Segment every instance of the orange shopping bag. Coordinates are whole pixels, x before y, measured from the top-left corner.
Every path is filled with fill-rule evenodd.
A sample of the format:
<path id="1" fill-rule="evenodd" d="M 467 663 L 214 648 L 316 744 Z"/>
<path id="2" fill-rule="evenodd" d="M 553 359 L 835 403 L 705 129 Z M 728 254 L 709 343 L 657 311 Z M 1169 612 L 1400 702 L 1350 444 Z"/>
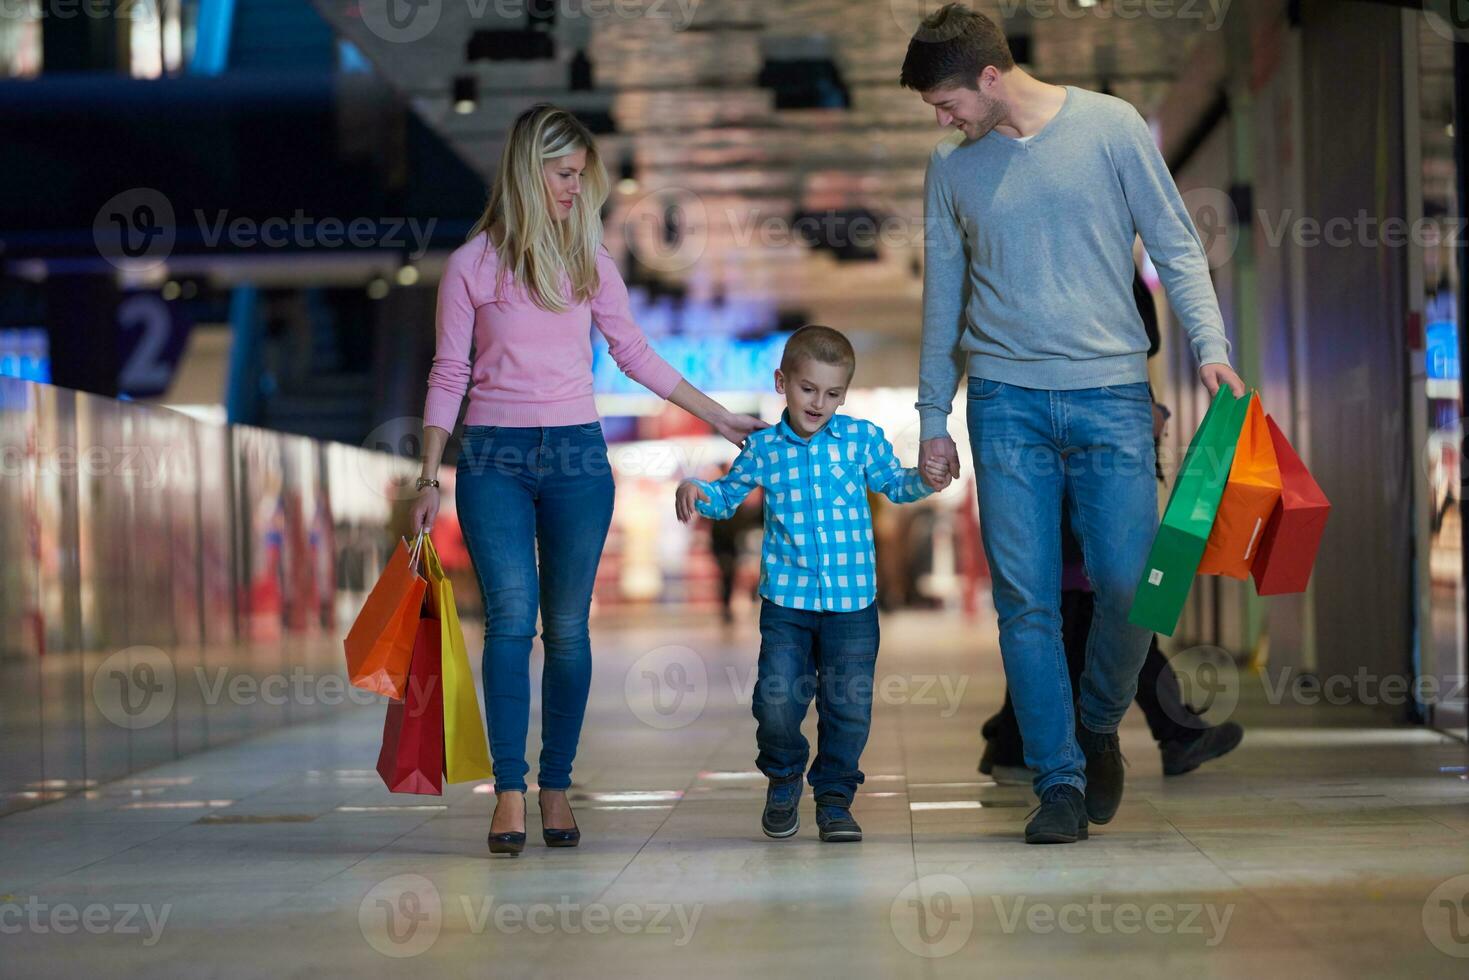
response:
<path id="1" fill-rule="evenodd" d="M 1244 425 L 1240 433 L 1223 496 L 1198 570 L 1198 574 L 1214 574 L 1242 580 L 1249 578 L 1266 526 L 1282 494 L 1282 479 L 1272 439 L 1257 392 L 1251 392 Z"/>
<path id="2" fill-rule="evenodd" d="M 428 583 L 418 568 L 423 539 L 420 533 L 410 550 L 405 539 L 401 540 L 344 640 L 350 681 L 353 685 L 398 700 L 403 700 L 415 638 Z"/>

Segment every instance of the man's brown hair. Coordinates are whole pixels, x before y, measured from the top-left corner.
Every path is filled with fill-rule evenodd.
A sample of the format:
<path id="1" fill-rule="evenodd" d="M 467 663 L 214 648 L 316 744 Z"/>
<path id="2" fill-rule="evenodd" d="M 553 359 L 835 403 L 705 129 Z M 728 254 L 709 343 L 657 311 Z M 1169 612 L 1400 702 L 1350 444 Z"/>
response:
<path id="1" fill-rule="evenodd" d="M 808 324 L 795 331 L 787 341 L 783 351 L 780 368 L 783 373 L 788 374 L 804 359 L 811 359 L 828 364 L 848 367 L 849 381 L 855 371 L 856 361 L 855 351 L 847 338 L 840 332 L 824 325 Z"/>
<path id="2" fill-rule="evenodd" d="M 949 3 L 924 19 L 910 41 L 900 74 L 900 85 L 920 92 L 959 86 L 976 90 L 978 75 L 991 64 L 1003 72 L 1013 69 L 1015 64 L 1004 30 L 990 18 L 959 3 Z"/>

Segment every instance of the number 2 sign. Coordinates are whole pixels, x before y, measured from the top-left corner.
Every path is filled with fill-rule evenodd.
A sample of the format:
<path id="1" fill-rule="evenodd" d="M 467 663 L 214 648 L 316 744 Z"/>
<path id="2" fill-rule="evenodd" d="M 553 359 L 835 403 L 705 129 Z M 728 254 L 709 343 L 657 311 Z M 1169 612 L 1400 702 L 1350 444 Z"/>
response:
<path id="1" fill-rule="evenodd" d="M 134 397 L 150 397 L 163 394 L 168 388 L 184 348 L 191 324 L 177 304 L 170 304 L 155 293 L 134 293 L 124 296 L 117 309 L 121 366 L 118 379 L 119 393 Z"/>

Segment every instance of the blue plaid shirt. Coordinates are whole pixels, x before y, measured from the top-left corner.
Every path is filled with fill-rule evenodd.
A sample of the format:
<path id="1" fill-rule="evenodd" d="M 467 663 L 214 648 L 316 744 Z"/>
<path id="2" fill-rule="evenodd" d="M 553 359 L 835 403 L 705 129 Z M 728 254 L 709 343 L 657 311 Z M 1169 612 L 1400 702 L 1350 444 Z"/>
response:
<path id="1" fill-rule="evenodd" d="M 756 486 L 764 488 L 764 531 L 760 595 L 781 606 L 816 611 L 856 611 L 866 608 L 876 597 L 875 559 L 871 518 L 866 492 L 870 487 L 896 503 L 917 501 L 932 493 L 915 468 L 901 467 L 881 429 L 869 421 L 836 414 L 808 440 L 794 432 L 785 412 L 777 425 L 752 433 L 727 474 L 717 481 L 693 481 L 710 499 L 697 502 L 698 513 L 713 520 L 727 519 Z"/>

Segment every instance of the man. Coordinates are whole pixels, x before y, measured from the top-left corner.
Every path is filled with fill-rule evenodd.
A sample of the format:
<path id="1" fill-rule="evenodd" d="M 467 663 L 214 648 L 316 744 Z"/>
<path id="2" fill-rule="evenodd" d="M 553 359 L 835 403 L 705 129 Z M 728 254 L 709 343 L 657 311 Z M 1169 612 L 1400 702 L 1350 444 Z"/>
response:
<path id="1" fill-rule="evenodd" d="M 1070 843 L 1086 837 L 1088 823 L 1107 824 L 1120 806 L 1124 780 L 1116 730 L 1134 694 L 1151 634 L 1128 623 L 1128 611 L 1158 523 L 1151 401 L 1146 364 L 1148 341 L 1132 296 L 1134 242 L 1139 233 L 1190 340 L 1203 383 L 1212 395 L 1224 383 L 1243 396 L 1244 384 L 1228 365 L 1229 350 L 1201 243 L 1145 122 L 1128 103 L 1099 93 L 1041 82 L 1016 66 L 1003 33 L 993 21 L 955 2 L 927 17 L 910 42 L 899 81 L 933 107 L 939 125 L 957 130 L 937 145 L 926 171 L 924 318 L 919 387 L 920 468 L 937 490 L 959 475 L 961 465 L 946 425 L 957 383 L 967 368 L 969 433 L 976 472 L 983 541 L 993 574 L 1002 656 L 1040 806 L 1025 831 L 1029 843 Z M 1060 626 L 1060 517 L 1065 499 L 1096 597 L 1075 723 Z"/>

